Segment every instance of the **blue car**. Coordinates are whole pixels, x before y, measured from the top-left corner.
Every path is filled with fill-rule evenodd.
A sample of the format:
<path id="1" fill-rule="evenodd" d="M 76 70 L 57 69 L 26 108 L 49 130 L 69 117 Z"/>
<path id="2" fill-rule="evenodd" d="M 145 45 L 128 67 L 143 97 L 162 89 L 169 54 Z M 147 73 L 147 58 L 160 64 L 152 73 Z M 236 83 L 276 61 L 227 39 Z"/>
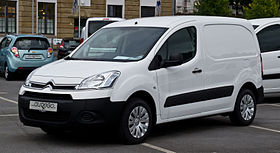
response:
<path id="1" fill-rule="evenodd" d="M 50 44 L 47 38 L 43 36 L 37 35 L 7 35 L 7 36 L 3 38 L 0 44 L 0 71 L 2 71 L 6 80 L 11 80 L 13 77 L 15 73 L 22 72 L 29 72 L 39 67 L 52 62 L 55 60 L 53 53 L 53 49 L 50 46 Z"/>

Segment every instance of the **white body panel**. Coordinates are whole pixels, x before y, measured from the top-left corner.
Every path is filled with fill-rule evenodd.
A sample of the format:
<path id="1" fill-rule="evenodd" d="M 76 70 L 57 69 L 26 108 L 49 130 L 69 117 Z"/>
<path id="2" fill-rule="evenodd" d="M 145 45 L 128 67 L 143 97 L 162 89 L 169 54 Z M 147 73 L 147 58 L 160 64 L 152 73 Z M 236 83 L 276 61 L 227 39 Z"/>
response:
<path id="1" fill-rule="evenodd" d="M 263 61 L 263 70 L 264 76 L 271 75 L 276 75 L 280 74 L 280 50 L 276 50 L 272 51 L 266 52 L 261 53 Z M 267 27 L 275 25 L 280 25 L 280 18 L 263 18 L 265 19 L 260 19 L 250 20 L 252 24 L 258 26 L 255 30 L 255 31 L 257 34 Z M 264 79 L 263 84 L 265 93 L 279 93 L 280 91 L 280 78 L 274 78 L 272 79 Z M 280 37 L 278 34 L 276 37 Z"/>
<path id="2" fill-rule="evenodd" d="M 79 85 L 84 79 L 97 74 L 114 70 L 121 72 L 120 76 L 116 81 L 113 87 L 108 89 L 92 90 L 51 90 L 48 88 L 41 90 L 30 88 L 23 86 L 20 90 L 20 95 L 23 95 L 25 91 L 29 91 L 42 93 L 71 94 L 73 99 L 92 99 L 110 97 L 111 102 L 126 102 L 130 96 L 138 91 L 144 91 L 150 94 L 154 101 L 156 107 L 157 123 L 161 123 L 183 119 L 211 115 L 233 111 L 236 98 L 241 87 L 246 83 L 250 82 L 257 88 L 262 87 L 260 57 L 260 53 L 253 27 L 245 20 L 229 18 L 215 17 L 199 17 L 193 16 L 187 17 L 179 16 L 177 17 L 165 17 L 149 18 L 129 20 L 108 25 L 102 28 L 125 27 L 163 27 L 168 29 L 159 39 L 145 58 L 139 61 L 133 62 L 116 62 L 94 61 L 70 60 L 61 60 L 42 67 L 36 70 L 29 81 L 45 83 L 51 81 L 55 84 L 64 85 Z M 163 44 L 169 37 L 177 31 L 187 27 L 196 27 L 196 55 L 190 60 L 181 65 L 153 70 L 149 70 L 148 67 Z M 165 107 L 166 102 L 168 97 L 197 92 L 205 91 L 226 86 L 233 86 L 233 90 L 230 95 L 214 99 L 209 99 L 182 104 L 169 107 Z M 211 44 L 216 42 L 208 39 L 216 39 L 223 42 L 216 49 L 229 49 L 230 53 L 221 54 L 222 50 L 218 52 L 216 50 L 212 52 L 208 48 L 215 49 L 216 46 L 209 46 L 208 40 Z M 232 50 L 232 44 L 227 43 L 231 40 L 236 40 L 245 41 L 237 49 Z M 220 37 L 223 31 L 234 30 L 227 34 L 231 37 Z M 196 68 L 202 69 L 202 73 L 192 73 Z M 234 26 L 238 26 L 242 29 L 235 31 Z M 218 34 L 213 38 L 209 37 L 213 33 Z M 207 25 L 211 25 L 211 30 L 207 29 Z M 80 49 L 77 48 L 70 56 Z M 247 33 L 244 37 L 244 32 Z M 241 36 L 246 38 L 239 38 Z"/>

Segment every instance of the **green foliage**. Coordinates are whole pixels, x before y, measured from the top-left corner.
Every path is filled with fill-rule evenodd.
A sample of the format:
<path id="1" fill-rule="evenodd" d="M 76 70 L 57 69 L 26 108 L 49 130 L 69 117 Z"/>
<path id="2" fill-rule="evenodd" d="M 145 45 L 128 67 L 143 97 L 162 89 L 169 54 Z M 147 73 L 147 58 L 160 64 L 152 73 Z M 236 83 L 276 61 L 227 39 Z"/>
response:
<path id="1" fill-rule="evenodd" d="M 195 14 L 200 15 L 220 16 L 228 16 L 230 15 L 229 6 L 229 0 L 196 0 L 195 3 Z"/>
<path id="2" fill-rule="evenodd" d="M 252 0 L 229 0 L 230 4 L 230 5 L 234 5 L 247 6 L 248 7 L 251 2 L 252 4 Z"/>
<path id="3" fill-rule="evenodd" d="M 245 7 L 243 8 L 244 10 L 245 16 L 247 19 L 264 18 L 271 17 L 275 17 L 280 16 L 279 7 L 279 3 L 275 0 L 253 0 L 253 1 L 250 5 L 249 3 L 249 7 Z"/>

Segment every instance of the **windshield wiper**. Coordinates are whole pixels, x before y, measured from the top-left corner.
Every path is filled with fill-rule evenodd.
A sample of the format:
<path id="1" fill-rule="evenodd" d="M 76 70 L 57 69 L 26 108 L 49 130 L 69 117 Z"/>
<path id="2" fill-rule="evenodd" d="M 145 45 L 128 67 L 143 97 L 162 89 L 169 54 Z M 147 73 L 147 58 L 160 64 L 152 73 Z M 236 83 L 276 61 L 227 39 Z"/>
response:
<path id="1" fill-rule="evenodd" d="M 77 58 L 73 58 L 69 56 L 68 56 L 63 59 L 65 60 L 81 60 Z"/>

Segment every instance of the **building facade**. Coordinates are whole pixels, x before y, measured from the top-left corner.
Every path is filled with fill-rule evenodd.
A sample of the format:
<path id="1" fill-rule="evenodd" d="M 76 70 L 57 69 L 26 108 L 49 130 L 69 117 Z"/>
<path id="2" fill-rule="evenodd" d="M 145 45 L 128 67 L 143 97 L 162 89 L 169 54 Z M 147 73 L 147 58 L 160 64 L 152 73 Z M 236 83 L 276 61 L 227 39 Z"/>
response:
<path id="1" fill-rule="evenodd" d="M 73 3 L 78 1 L 76 0 L 0 0 L 0 37 L 3 37 L 7 34 L 41 34 L 46 36 L 51 39 L 58 38 L 78 37 L 78 27 L 79 23 L 78 16 L 78 11 L 73 11 Z M 86 19 L 90 17 L 119 17 L 127 19 L 143 17 L 154 16 L 156 15 L 156 5 L 158 0 L 80 0 L 81 5 L 80 12 L 81 21 L 80 23 L 82 28 L 85 25 Z M 173 15 L 174 0 L 160 0 L 161 3 L 160 16 L 168 16 Z"/>

